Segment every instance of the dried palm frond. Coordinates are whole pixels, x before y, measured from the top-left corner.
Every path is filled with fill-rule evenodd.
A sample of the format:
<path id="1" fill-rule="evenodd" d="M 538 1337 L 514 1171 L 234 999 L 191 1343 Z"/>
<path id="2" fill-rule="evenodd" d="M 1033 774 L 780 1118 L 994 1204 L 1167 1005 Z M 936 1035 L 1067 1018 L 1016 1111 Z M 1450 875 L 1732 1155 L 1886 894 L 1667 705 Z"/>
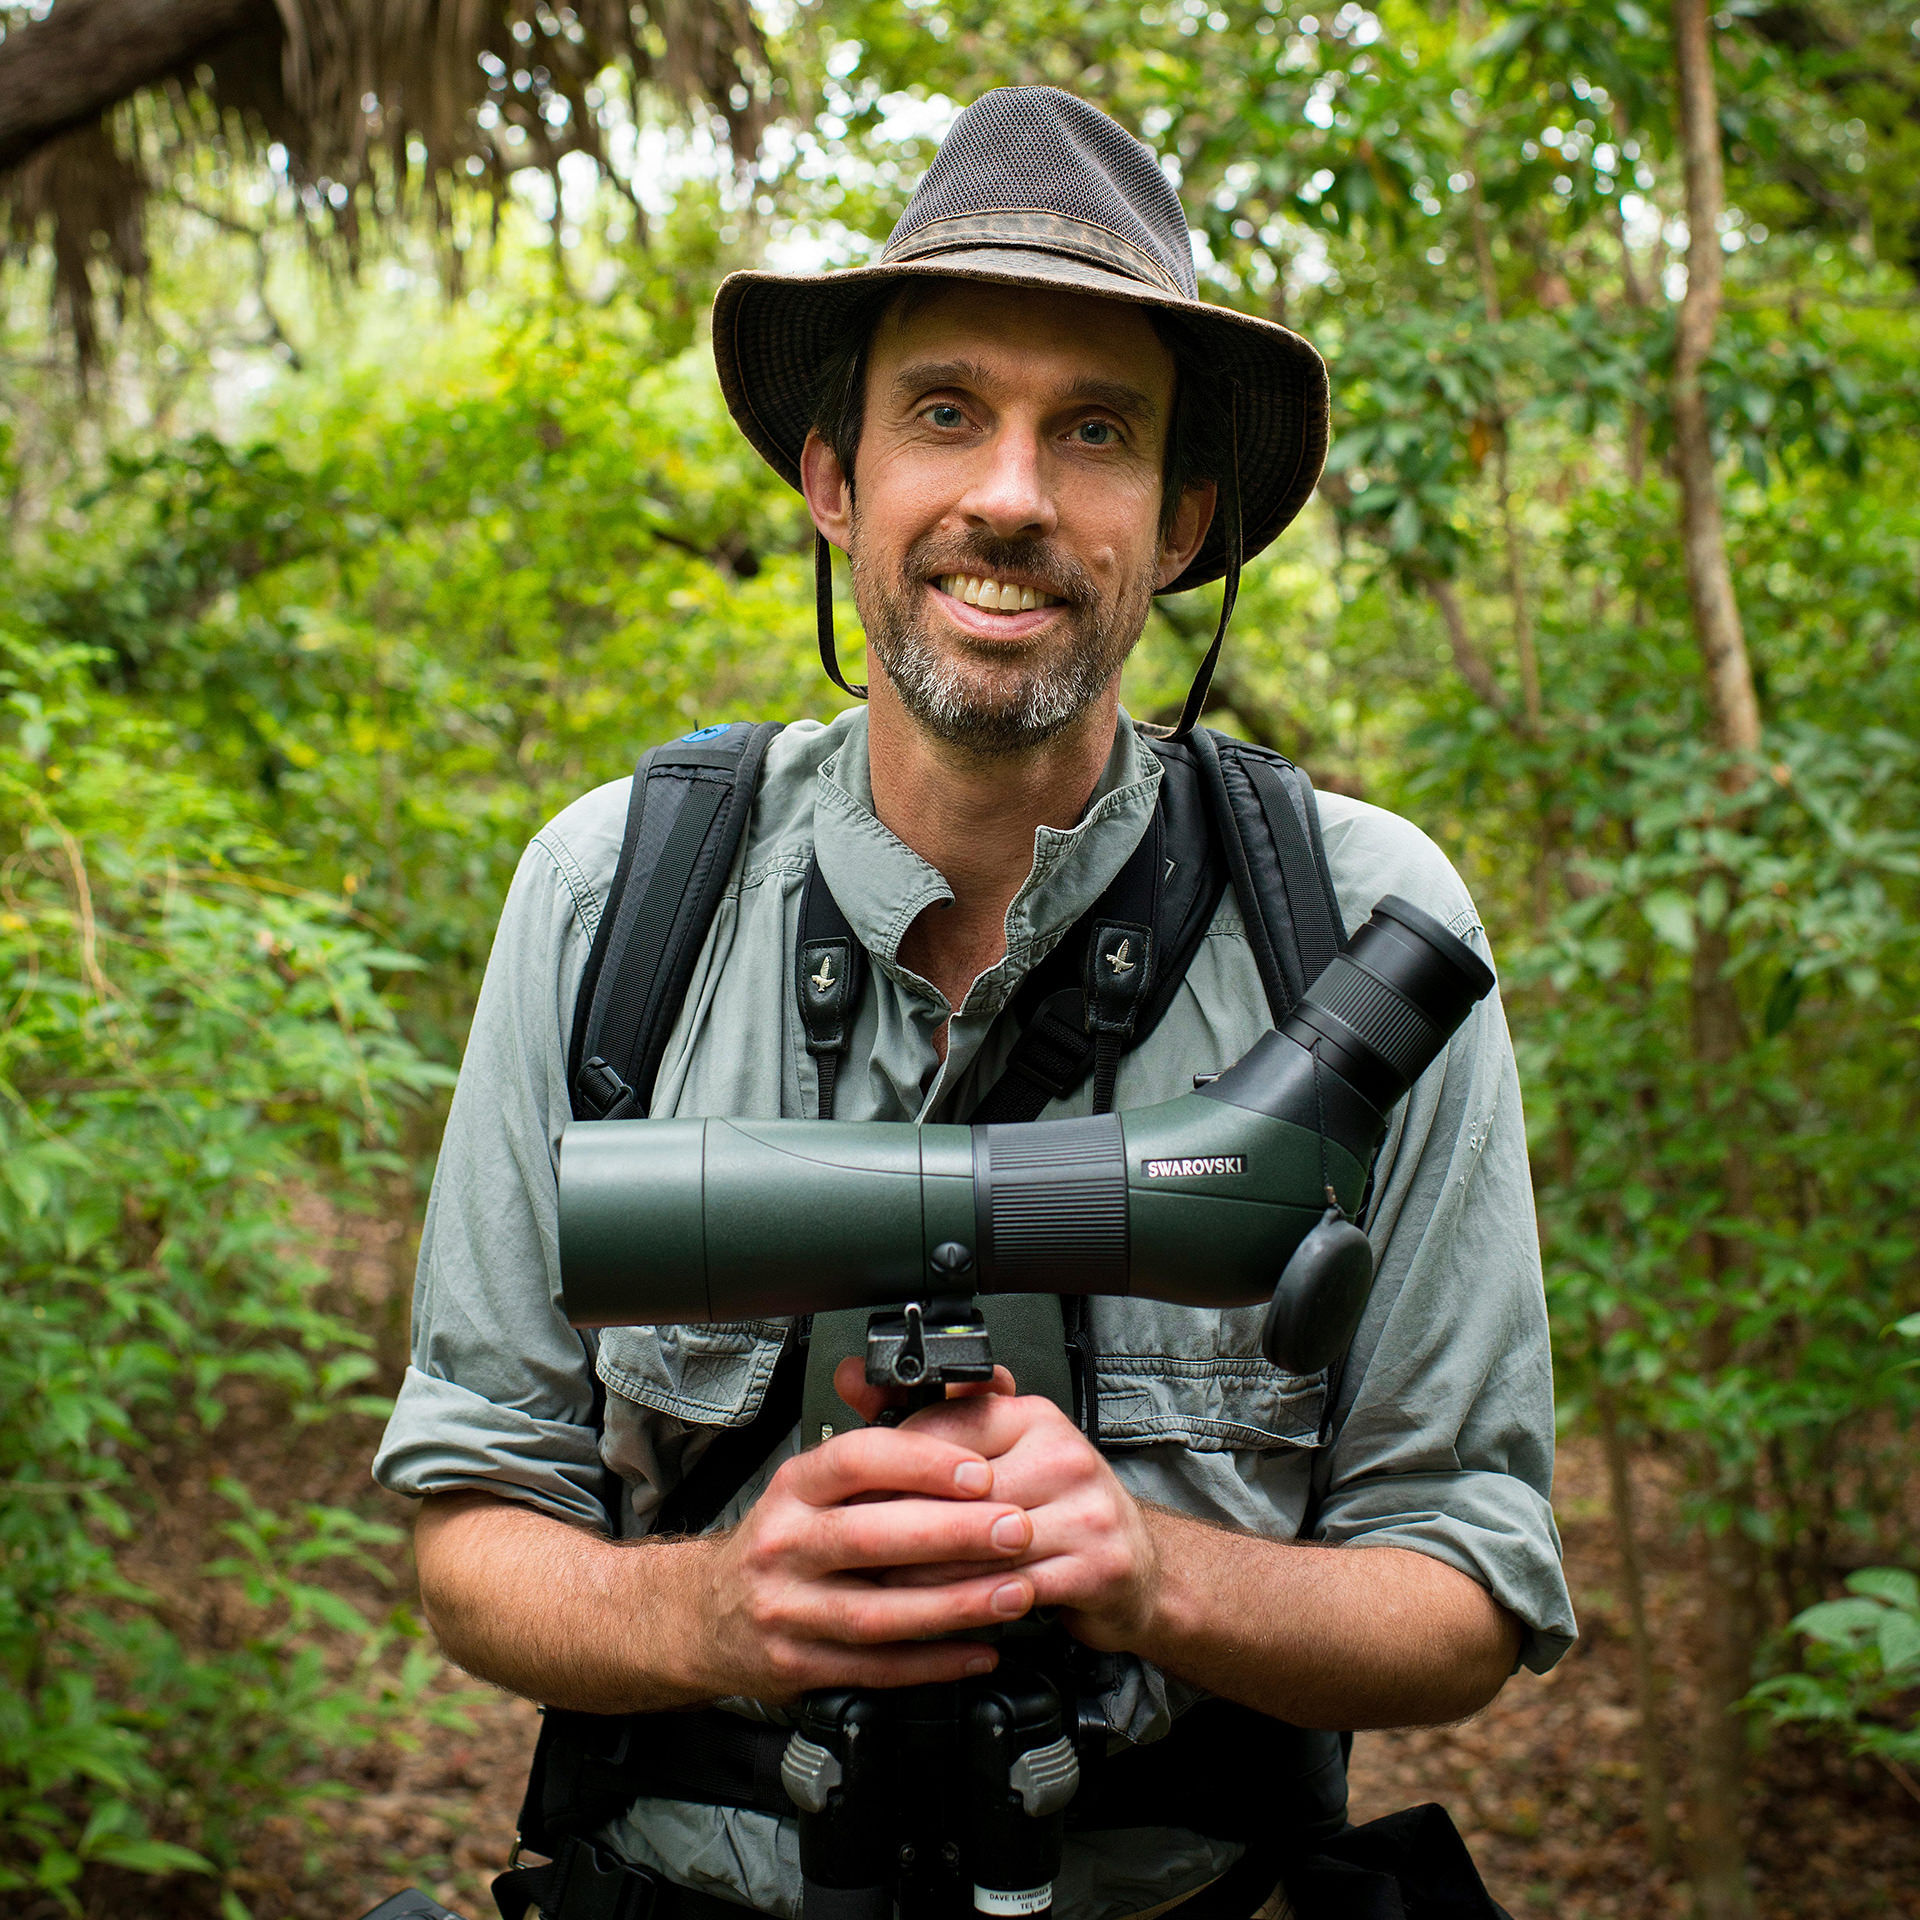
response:
<path id="1" fill-rule="evenodd" d="M 280 147 L 310 233 L 336 262 L 352 267 L 365 229 L 421 216 L 446 234 L 454 186 L 477 183 L 499 193 L 513 174 L 532 167 L 551 173 L 566 153 L 585 153 L 607 173 L 601 91 L 613 80 L 638 116 L 645 95 L 715 128 L 743 161 L 757 149 L 774 90 L 768 47 L 746 0 L 359 0 L 57 0 L 45 11 L 0 6 L 0 209 L 15 256 L 42 239 L 51 245 L 57 305 L 84 368 L 98 351 L 97 305 L 103 275 L 117 295 L 143 274 L 150 166 L 174 169 L 196 149 Z"/>

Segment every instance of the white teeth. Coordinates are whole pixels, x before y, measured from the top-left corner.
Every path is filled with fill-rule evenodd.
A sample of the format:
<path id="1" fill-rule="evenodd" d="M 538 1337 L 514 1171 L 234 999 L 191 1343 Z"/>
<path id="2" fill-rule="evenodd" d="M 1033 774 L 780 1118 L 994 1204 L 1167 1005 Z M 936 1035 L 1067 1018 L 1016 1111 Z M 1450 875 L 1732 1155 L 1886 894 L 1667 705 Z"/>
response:
<path id="1" fill-rule="evenodd" d="M 973 576 L 949 575 L 940 578 L 937 583 L 943 592 L 968 604 L 991 610 L 1024 611 L 1055 604 L 1055 598 L 1032 588 Z"/>

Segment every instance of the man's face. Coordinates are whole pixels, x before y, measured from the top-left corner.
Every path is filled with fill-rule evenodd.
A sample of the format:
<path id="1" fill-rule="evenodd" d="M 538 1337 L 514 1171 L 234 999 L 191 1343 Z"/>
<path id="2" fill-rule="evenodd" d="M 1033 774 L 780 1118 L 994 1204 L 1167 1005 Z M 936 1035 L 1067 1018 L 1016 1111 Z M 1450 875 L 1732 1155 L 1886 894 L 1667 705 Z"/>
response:
<path id="1" fill-rule="evenodd" d="M 837 526 L 850 555 L 856 601 L 880 667 L 907 711 L 936 736 L 984 755 L 1023 751 L 1060 732 L 1108 689 L 1143 629 L 1154 591 L 1183 568 L 1204 531 L 1208 490 L 1193 490 L 1166 539 L 1161 538 L 1162 467 L 1175 381 L 1171 357 L 1140 310 L 1095 298 L 950 282 L 902 316 L 883 319 L 868 350 L 864 421 L 852 491 Z M 824 448 L 810 448 L 816 478 Z"/>

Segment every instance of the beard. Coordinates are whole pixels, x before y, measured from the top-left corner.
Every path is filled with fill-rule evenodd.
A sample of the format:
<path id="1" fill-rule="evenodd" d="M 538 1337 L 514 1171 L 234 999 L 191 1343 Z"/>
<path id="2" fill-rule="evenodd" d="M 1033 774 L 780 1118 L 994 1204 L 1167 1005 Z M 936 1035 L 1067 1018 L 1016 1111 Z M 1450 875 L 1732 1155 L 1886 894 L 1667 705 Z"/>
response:
<path id="1" fill-rule="evenodd" d="M 1104 601 L 1085 568 L 1040 540 L 926 535 L 910 545 L 895 571 L 866 551 L 856 514 L 849 551 L 855 599 L 874 655 L 907 712 L 934 737 L 984 758 L 1026 753 L 1065 730 L 1105 693 L 1142 634 L 1155 583 L 1148 572 L 1128 581 L 1114 598 Z M 1047 629 L 1023 641 L 981 641 L 948 625 L 937 636 L 926 597 L 930 580 L 957 573 L 993 578 L 1012 573 L 1064 603 Z"/>

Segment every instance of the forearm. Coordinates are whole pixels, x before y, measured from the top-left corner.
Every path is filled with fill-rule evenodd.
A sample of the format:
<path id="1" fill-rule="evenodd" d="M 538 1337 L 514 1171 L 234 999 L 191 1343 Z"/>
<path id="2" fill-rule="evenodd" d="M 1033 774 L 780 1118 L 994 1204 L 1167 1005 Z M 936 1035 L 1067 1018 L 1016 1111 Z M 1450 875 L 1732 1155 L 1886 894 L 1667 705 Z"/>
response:
<path id="1" fill-rule="evenodd" d="M 1475 1712 L 1489 1701 L 1514 1669 L 1519 1625 L 1477 1582 L 1429 1555 L 1390 1547 L 1328 1547 L 1263 1539 L 1218 1529 L 1158 1508 L 1145 1511 L 1157 1564 L 1144 1624 L 1128 1637 L 1128 1650 L 1207 1690 L 1298 1725 L 1348 1730 L 1443 1723 Z"/>
<path id="2" fill-rule="evenodd" d="M 444 1652 L 468 1673 L 549 1705 L 599 1713 L 657 1711 L 691 1706 L 724 1690 L 701 1671 L 700 1595 L 709 1578 L 714 1542 L 706 1539 L 621 1543 L 576 1528 L 519 1503 L 478 1493 L 431 1496 L 423 1505 L 414 1537 L 425 1611 Z"/>

